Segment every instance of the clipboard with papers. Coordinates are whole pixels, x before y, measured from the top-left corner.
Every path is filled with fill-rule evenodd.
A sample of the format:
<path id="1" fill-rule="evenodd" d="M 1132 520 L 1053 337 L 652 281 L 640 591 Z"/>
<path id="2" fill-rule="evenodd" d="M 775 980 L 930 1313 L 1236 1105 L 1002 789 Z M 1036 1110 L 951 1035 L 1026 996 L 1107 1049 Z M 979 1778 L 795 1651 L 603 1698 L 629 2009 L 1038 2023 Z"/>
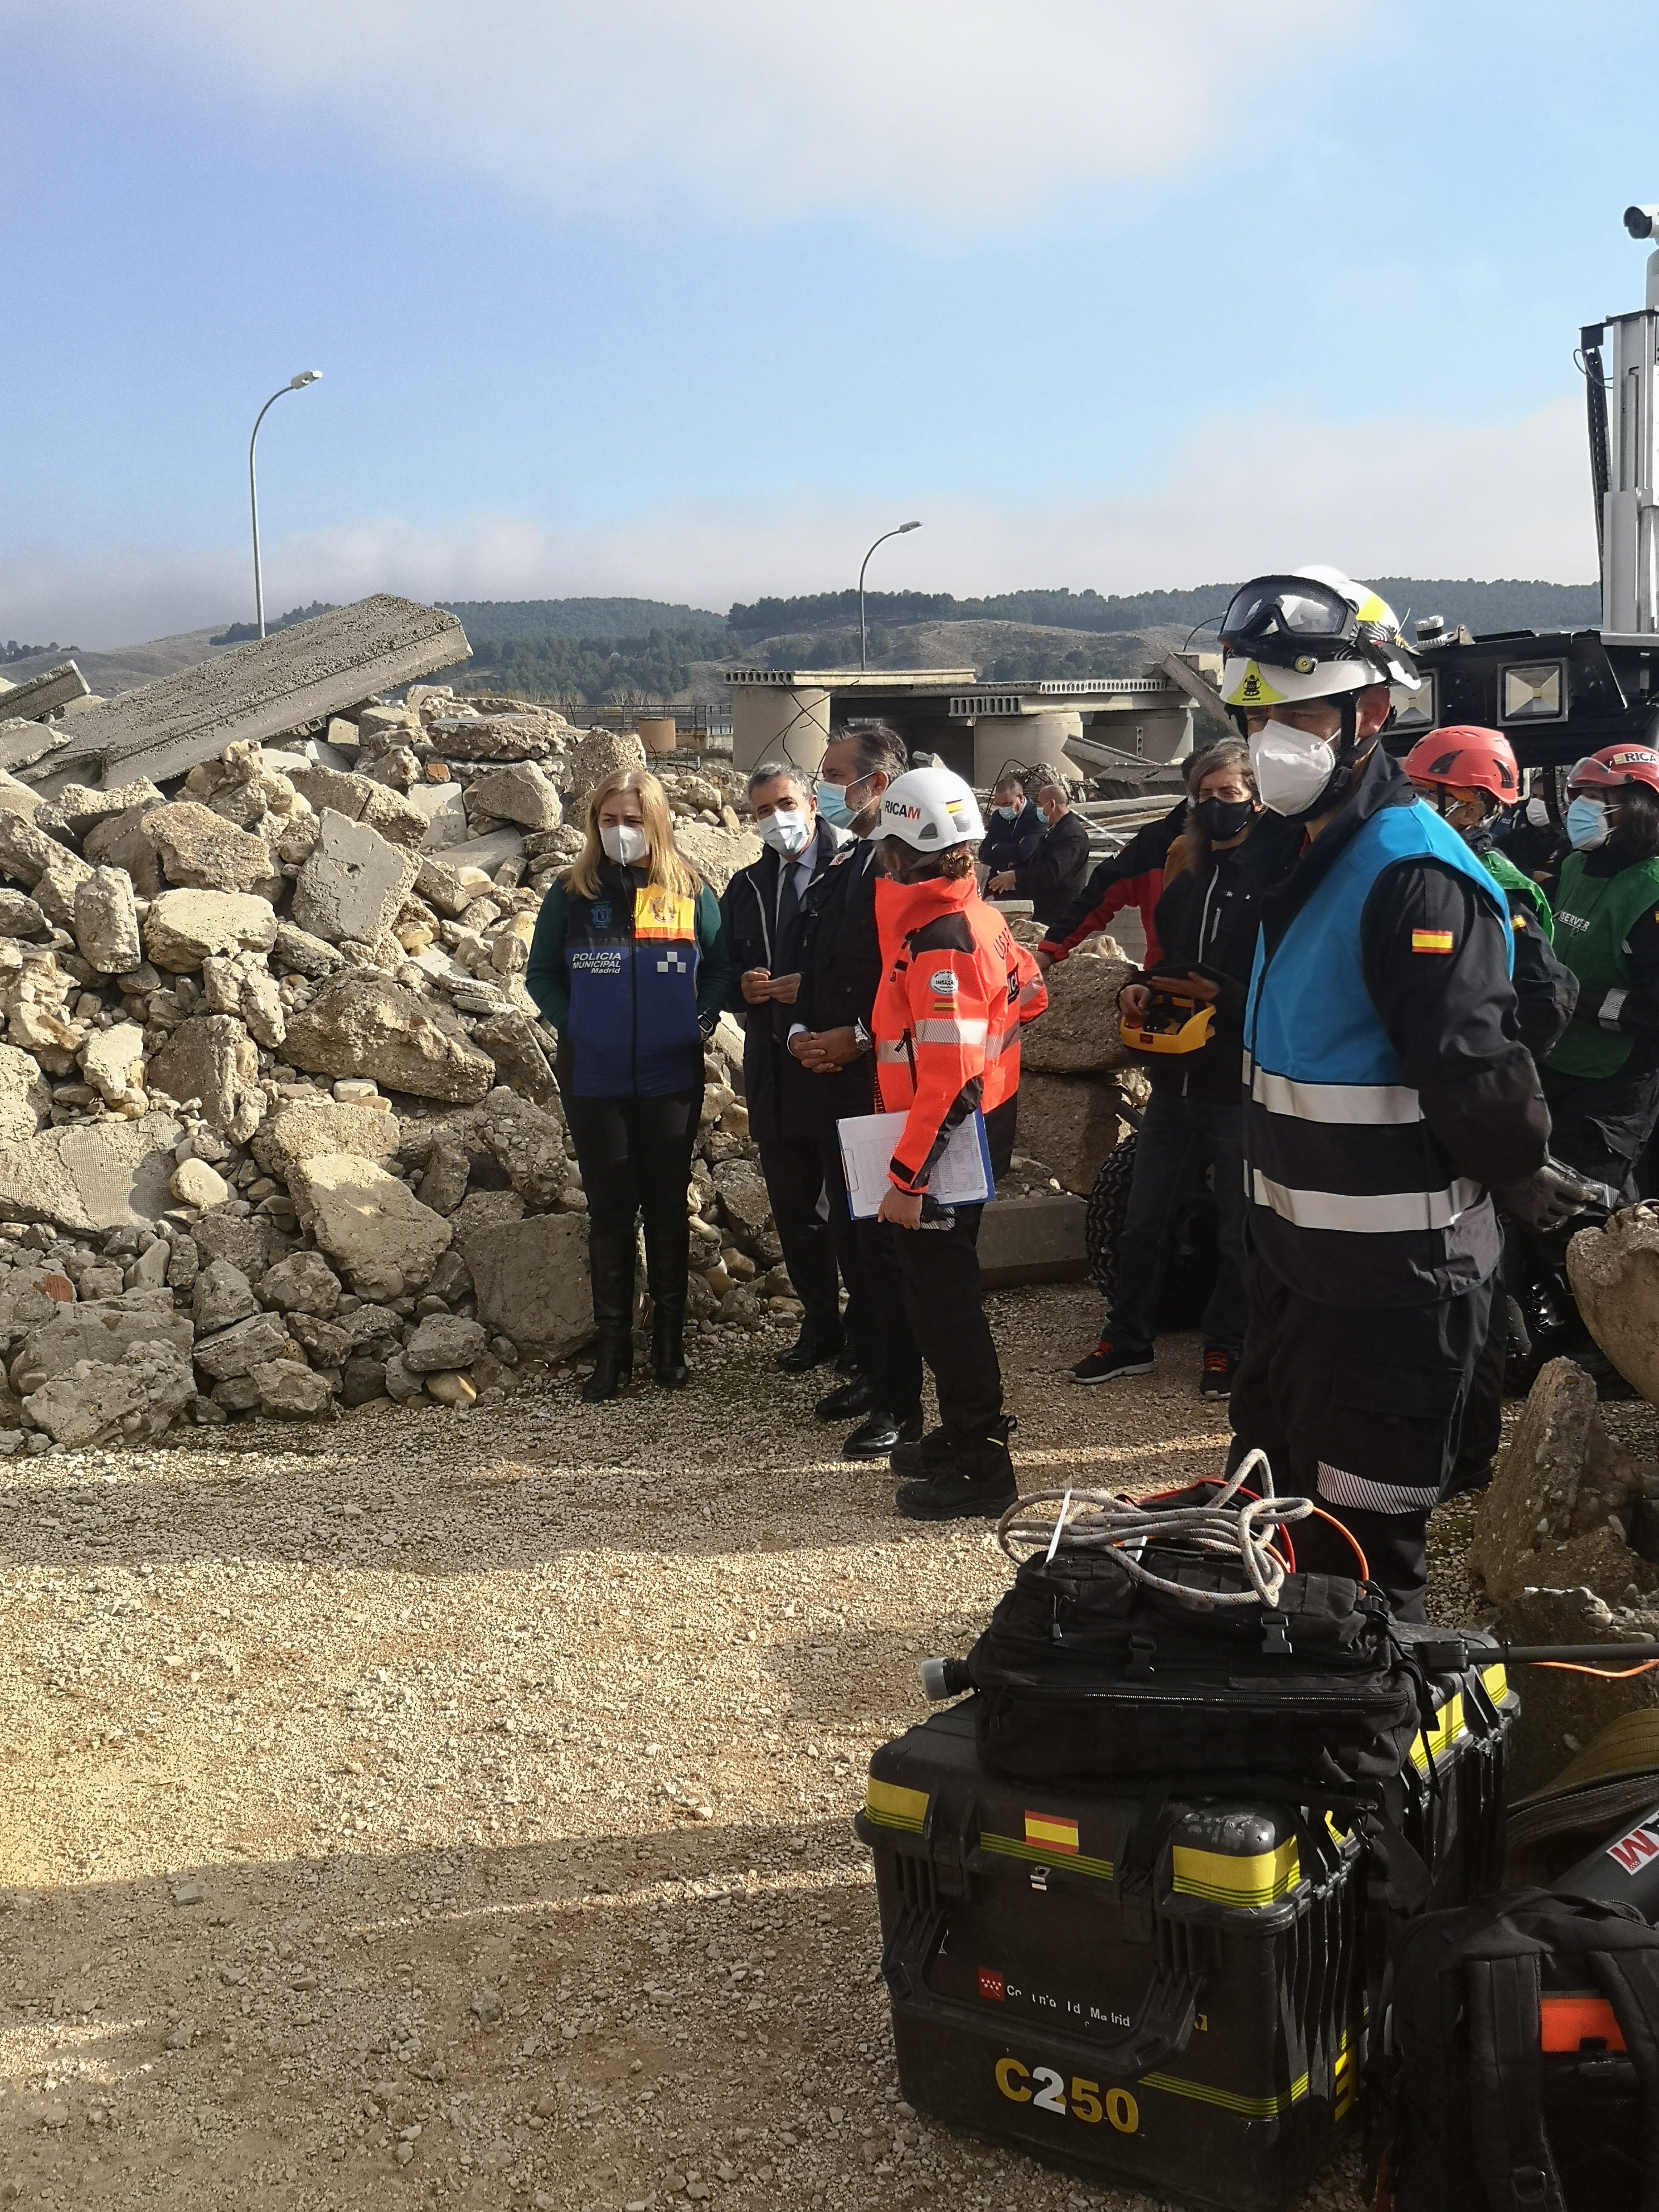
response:
<path id="1" fill-rule="evenodd" d="M 837 1128 L 851 1215 L 855 1219 L 873 1218 L 890 1183 L 889 1168 L 908 1115 L 902 1110 L 840 1119 Z M 952 1130 L 933 1168 L 926 1195 L 941 1207 L 982 1203 L 994 1197 L 994 1184 L 982 1112 L 977 1110 Z"/>

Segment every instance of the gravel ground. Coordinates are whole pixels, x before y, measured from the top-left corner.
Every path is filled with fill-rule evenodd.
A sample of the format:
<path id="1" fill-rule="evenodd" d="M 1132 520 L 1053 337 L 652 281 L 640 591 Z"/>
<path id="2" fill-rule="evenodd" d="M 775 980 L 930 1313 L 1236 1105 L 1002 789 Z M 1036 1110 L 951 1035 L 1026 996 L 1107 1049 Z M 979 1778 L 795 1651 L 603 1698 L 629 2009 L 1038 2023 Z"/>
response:
<path id="1" fill-rule="evenodd" d="M 825 1378 L 784 1378 L 770 1364 L 777 1337 L 697 1339 L 691 1389 L 586 1408 L 570 1387 L 487 1412 L 367 1410 L 333 1429 L 198 1431 L 151 1453 L 56 1455 L 0 1468 L 4 1645 L 0 1737 L 10 1809 L 0 1832 L 0 2203 L 130 2208 L 148 2191 L 172 2212 L 204 2208 L 552 2207 L 902 2207 L 930 2196 L 967 2212 L 1147 2205 L 931 2129 L 897 2100 L 868 1860 L 849 1832 L 870 1749 L 921 1716 L 917 1658 L 966 1649 L 1009 1575 L 987 1528 L 915 1528 L 894 1517 L 886 1471 L 843 1463 L 809 1410 Z M 1091 1294 L 1067 1287 L 994 1298 L 1024 1481 L 1170 1482 L 1220 1465 L 1225 1414 L 1196 1398 L 1197 1341 L 1166 1339 L 1153 1376 L 1084 1393 L 1063 1381 L 1097 1320 Z M 1355 2203 L 1352 2163 L 1332 2169 L 1312 2203 Z"/>

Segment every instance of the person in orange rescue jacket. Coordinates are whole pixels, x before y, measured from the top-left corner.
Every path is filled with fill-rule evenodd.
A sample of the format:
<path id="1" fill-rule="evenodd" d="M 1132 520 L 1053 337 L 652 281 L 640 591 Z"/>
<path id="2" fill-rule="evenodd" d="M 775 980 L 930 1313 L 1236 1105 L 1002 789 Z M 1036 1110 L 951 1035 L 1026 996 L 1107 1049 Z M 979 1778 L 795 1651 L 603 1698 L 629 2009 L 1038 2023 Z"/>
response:
<path id="1" fill-rule="evenodd" d="M 874 1285 L 893 1339 L 902 1319 L 920 1353 L 894 1410 L 904 1419 L 920 1413 L 923 1359 L 936 1380 L 941 1425 L 914 1443 L 904 1437 L 890 1454 L 900 1512 L 915 1519 L 998 1516 L 1017 1495 L 1008 1443 L 1015 1423 L 1003 1411 L 1000 1363 L 982 1306 L 976 1245 L 983 1205 L 939 1206 L 927 1194 L 933 1170 L 951 1133 L 980 1109 L 994 1176 L 1006 1172 L 1014 1141 L 1021 1028 L 1046 1008 L 1047 994 L 1036 963 L 976 890 L 973 860 L 984 828 L 971 789 L 951 771 L 932 767 L 902 775 L 883 795 L 876 836 L 884 877 L 876 886 L 875 909 L 884 969 L 872 1017 L 878 1109 L 905 1114 L 877 1221 L 884 1226 Z"/>

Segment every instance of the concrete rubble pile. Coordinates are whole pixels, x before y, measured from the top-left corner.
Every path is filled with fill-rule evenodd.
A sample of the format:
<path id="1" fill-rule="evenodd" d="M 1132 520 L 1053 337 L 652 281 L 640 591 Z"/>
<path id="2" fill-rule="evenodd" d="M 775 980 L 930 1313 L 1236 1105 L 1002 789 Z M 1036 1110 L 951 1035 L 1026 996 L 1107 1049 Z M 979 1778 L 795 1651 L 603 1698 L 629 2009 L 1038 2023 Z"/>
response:
<path id="1" fill-rule="evenodd" d="M 44 773 L 71 750 L 44 723 L 34 781 L 0 778 L 0 1453 L 149 1440 L 179 1419 L 312 1418 L 381 1399 L 451 1405 L 553 1371 L 592 1340 L 583 1194 L 550 1064 L 555 1043 L 522 983 L 543 890 L 577 852 L 585 796 L 613 765 L 645 762 L 637 737 L 575 728 L 555 710 L 416 684 L 397 705 L 377 699 L 310 735 L 229 742 L 172 779 L 132 774 L 106 787 Z M 703 1130 L 691 1188 L 692 1319 L 756 1328 L 795 1312 L 741 1100 L 741 1032 L 726 1018 L 708 1053 Z M 718 888 L 762 849 L 739 817 L 740 777 L 659 763 L 684 852 Z"/>

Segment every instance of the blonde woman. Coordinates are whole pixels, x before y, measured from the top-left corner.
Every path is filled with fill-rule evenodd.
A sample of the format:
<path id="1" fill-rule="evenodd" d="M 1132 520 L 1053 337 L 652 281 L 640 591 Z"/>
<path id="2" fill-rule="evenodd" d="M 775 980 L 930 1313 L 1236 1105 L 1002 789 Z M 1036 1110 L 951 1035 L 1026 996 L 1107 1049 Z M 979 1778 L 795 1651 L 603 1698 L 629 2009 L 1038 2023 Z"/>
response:
<path id="1" fill-rule="evenodd" d="M 702 1047 L 732 988 L 730 963 L 715 896 L 676 851 L 666 798 L 658 780 L 642 769 L 613 770 L 589 795 L 582 854 L 543 898 L 526 973 L 526 988 L 560 1036 L 555 1068 L 588 1201 L 590 1268 L 598 1340 L 595 1369 L 582 1394 L 590 1402 L 612 1398 L 630 1373 L 635 1219 L 643 1214 L 647 1285 L 653 1304 L 653 1370 L 659 1386 L 679 1389 L 688 1379 L 682 1341 L 689 1257 L 686 1190 L 703 1091 Z"/>

